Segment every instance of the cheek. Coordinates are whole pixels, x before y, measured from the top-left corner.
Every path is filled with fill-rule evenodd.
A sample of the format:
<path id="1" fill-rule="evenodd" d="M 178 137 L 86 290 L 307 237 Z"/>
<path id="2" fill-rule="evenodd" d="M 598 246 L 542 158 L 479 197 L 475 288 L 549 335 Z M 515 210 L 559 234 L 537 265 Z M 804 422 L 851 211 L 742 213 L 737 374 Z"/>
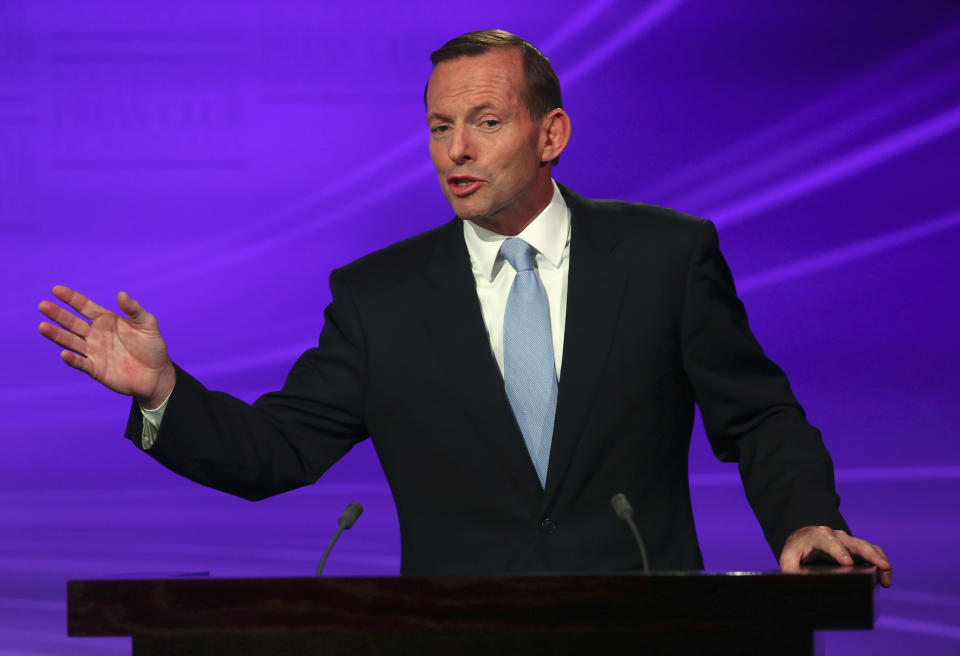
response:
<path id="1" fill-rule="evenodd" d="M 432 163 L 438 172 L 442 170 L 450 164 L 450 161 L 448 157 L 448 148 L 446 142 L 442 141 L 438 141 L 431 139 L 429 143 L 429 153 Z"/>
<path id="2" fill-rule="evenodd" d="M 518 183 L 525 184 L 529 182 L 536 177 L 539 169 L 539 162 L 537 157 L 533 155 L 531 149 L 525 146 L 520 147 L 511 153 L 509 165 L 511 175 Z"/>
<path id="3" fill-rule="evenodd" d="M 539 165 L 540 148 L 537 134 L 527 134 L 513 144 L 510 154 L 513 162 L 517 168 L 521 168 L 525 170 L 532 169 L 537 169 Z"/>
<path id="4" fill-rule="evenodd" d="M 495 157 L 495 164 L 498 170 L 505 172 L 509 172 L 510 177 L 516 177 L 526 166 L 526 161 L 529 156 L 522 144 L 511 144 L 510 146 L 497 149 Z"/>

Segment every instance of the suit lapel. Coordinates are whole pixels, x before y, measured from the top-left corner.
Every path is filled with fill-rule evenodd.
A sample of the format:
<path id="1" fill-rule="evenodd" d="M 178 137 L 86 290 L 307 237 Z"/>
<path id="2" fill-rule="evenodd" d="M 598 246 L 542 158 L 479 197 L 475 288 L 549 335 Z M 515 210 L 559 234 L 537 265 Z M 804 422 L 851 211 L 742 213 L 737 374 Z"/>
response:
<path id="1" fill-rule="evenodd" d="M 547 480 L 545 506 L 551 505 L 563 483 L 572 458 L 580 440 L 602 376 L 621 307 L 626 275 L 611 256 L 620 238 L 608 226 L 593 219 L 586 200 L 561 187 L 571 212 L 571 238 L 566 321 L 562 365 L 558 394 L 558 405 Z"/>
<path id="2" fill-rule="evenodd" d="M 424 271 L 426 293 L 418 299 L 428 334 L 448 375 L 449 384 L 457 388 L 465 407 L 475 423 L 480 435 L 524 493 L 540 495 L 541 491 L 538 479 L 506 397 L 502 376 L 491 351 L 467 251 L 463 237 L 461 220 L 454 220 L 442 229 L 435 250 Z"/>

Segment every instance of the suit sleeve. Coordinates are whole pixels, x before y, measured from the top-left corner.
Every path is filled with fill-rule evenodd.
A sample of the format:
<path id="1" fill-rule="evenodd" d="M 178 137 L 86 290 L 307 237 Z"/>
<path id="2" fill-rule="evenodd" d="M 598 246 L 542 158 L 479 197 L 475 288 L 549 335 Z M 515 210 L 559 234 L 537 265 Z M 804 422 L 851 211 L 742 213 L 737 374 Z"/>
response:
<path id="1" fill-rule="evenodd" d="M 155 445 L 146 452 L 168 468 L 196 482 L 254 501 L 311 483 L 368 434 L 363 420 L 365 355 L 362 326 L 351 296 L 338 270 L 330 276 L 333 299 L 325 311 L 325 322 L 317 346 L 305 352 L 295 363 L 280 391 L 266 394 L 250 405 L 225 393 L 209 390 L 178 366 L 176 383 L 162 420 Z M 134 400 L 125 435 L 139 445 L 141 438 L 142 416 Z"/>
<path id="2" fill-rule="evenodd" d="M 700 409 L 712 449 L 721 461 L 737 462 L 749 503 L 760 521 L 767 541 L 778 558 L 789 533 L 806 525 L 824 525 L 849 531 L 838 509 L 832 461 L 821 440 L 820 432 L 807 422 L 804 411 L 795 398 L 783 371 L 766 357 L 749 328 L 743 305 L 736 294 L 731 273 L 720 252 L 714 224 L 704 220 L 688 266 L 682 325 L 682 350 L 684 367 Z"/>

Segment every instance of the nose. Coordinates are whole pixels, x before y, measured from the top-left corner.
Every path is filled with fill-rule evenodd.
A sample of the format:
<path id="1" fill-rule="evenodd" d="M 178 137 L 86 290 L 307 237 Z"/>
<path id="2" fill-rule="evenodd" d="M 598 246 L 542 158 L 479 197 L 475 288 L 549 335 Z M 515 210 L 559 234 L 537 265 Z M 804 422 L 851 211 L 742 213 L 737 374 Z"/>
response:
<path id="1" fill-rule="evenodd" d="M 471 160 L 475 159 L 474 145 L 467 128 L 461 126 L 454 128 L 448 143 L 448 155 L 451 160 L 457 164 L 461 164 Z"/>

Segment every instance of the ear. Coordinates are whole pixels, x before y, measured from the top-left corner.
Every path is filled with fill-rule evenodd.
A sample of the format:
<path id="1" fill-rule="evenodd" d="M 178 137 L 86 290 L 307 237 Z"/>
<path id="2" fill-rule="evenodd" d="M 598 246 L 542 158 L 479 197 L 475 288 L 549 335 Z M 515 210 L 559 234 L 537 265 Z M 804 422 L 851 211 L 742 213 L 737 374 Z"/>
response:
<path id="1" fill-rule="evenodd" d="M 561 108 L 555 108 L 546 114 L 541 120 L 541 163 L 548 163 L 557 158 L 565 148 L 569 140 L 571 131 L 571 124 L 569 116 Z"/>

